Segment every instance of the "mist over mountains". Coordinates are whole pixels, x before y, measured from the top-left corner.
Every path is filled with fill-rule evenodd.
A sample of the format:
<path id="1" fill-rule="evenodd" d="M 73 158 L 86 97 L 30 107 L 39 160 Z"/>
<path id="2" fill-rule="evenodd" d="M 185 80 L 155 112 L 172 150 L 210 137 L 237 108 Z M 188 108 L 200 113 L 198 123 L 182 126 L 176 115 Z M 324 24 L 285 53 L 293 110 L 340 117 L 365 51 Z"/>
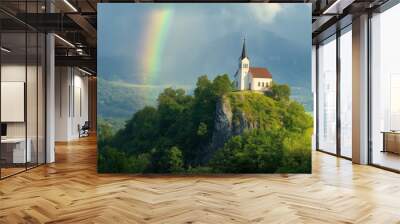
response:
<path id="1" fill-rule="evenodd" d="M 220 74 L 228 74 L 232 80 L 238 66 L 238 59 L 241 52 L 243 40 L 237 38 L 241 36 L 239 32 L 233 32 L 211 41 L 204 43 L 200 46 L 196 44 L 176 47 L 176 43 L 168 43 L 162 57 L 161 67 L 157 74 L 153 84 L 158 85 L 170 84 L 179 85 L 194 85 L 198 76 L 205 74 L 212 78 Z M 251 66 L 258 67 L 267 67 L 273 75 L 273 80 L 280 83 L 285 83 L 291 86 L 300 87 L 310 90 L 311 82 L 311 49 L 307 49 L 271 32 L 265 30 L 258 35 L 251 31 L 246 37 L 246 43 Z M 105 56 L 101 61 L 107 62 L 108 66 L 104 73 L 99 75 L 105 80 L 129 82 L 135 84 L 141 84 L 141 77 L 146 76 L 139 66 L 132 68 L 133 73 L 115 72 L 120 71 L 129 70 L 123 68 L 132 65 L 131 59 L 123 57 L 109 57 Z M 184 40 L 180 43 L 187 43 L 191 41 Z"/>

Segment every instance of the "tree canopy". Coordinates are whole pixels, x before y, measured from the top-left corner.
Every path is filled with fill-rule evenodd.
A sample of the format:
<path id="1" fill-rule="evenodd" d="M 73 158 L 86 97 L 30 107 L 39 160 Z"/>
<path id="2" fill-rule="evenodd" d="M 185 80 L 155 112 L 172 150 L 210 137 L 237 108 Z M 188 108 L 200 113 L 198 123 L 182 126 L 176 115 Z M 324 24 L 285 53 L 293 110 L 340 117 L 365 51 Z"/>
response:
<path id="1" fill-rule="evenodd" d="M 146 106 L 134 113 L 130 119 L 126 121 L 124 128 L 115 133 L 110 130 L 110 126 L 105 120 L 99 124 L 98 141 L 99 153 L 98 160 L 99 164 L 98 168 L 99 172 L 156 173 L 208 173 L 213 172 L 236 173 L 263 173 L 286 172 L 302 173 L 311 171 L 311 156 L 310 152 L 311 144 L 312 119 L 304 110 L 303 106 L 290 98 L 290 88 L 286 85 L 273 84 L 270 92 L 263 94 L 248 92 L 234 92 L 229 75 L 223 74 L 210 81 L 205 75 L 198 78 L 193 94 L 189 94 L 183 89 L 166 88 L 158 96 L 156 106 Z M 234 113 L 246 114 L 246 119 L 258 122 L 258 128 L 246 131 L 240 135 L 231 137 L 222 148 L 216 150 L 210 158 L 206 156 L 209 151 L 215 127 L 216 105 L 220 99 L 230 101 Z"/>

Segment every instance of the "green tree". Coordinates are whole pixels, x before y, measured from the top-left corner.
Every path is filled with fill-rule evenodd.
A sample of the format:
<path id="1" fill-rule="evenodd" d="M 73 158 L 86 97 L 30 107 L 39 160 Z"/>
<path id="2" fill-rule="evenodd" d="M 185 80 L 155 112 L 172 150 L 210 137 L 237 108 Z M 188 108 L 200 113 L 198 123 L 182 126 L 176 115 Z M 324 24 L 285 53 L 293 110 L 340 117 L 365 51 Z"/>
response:
<path id="1" fill-rule="evenodd" d="M 160 136 L 159 129 L 159 114 L 157 109 L 153 107 L 146 107 L 141 110 L 135 113 L 131 119 L 126 122 L 125 128 L 118 132 L 113 140 L 112 145 L 116 147 L 121 149 L 129 154 L 137 154 L 145 152 L 149 149 L 154 148 Z"/>
<path id="2" fill-rule="evenodd" d="M 267 131 L 255 130 L 241 135 L 232 137 L 225 145 L 222 149 L 218 150 L 210 163 L 213 168 L 219 172 L 232 173 L 274 173 L 280 167 L 283 155 L 282 146 L 282 137 L 280 133 L 276 131 Z"/>
<path id="3" fill-rule="evenodd" d="M 298 133 L 288 132 L 283 141 L 283 152 L 282 163 L 278 171 L 282 173 L 311 173 L 312 156 L 311 155 L 311 143 L 312 127 L 302 133 Z"/>
<path id="4" fill-rule="evenodd" d="M 283 121 L 286 129 L 293 132 L 302 132 L 313 126 L 313 121 L 312 117 L 307 114 L 304 109 L 303 105 L 295 101 L 290 101 L 290 103 L 286 105 L 286 107 L 284 113 Z"/>
<path id="5" fill-rule="evenodd" d="M 265 93 L 269 96 L 276 100 L 289 100 L 291 93 L 290 88 L 287 84 L 283 84 L 281 85 L 274 82 L 271 87 L 271 91 Z"/>
<path id="6" fill-rule="evenodd" d="M 160 148 L 153 150 L 151 161 L 152 161 L 152 166 L 150 172 L 159 173 L 169 173 L 173 172 L 174 173 L 181 172 L 184 170 L 183 167 L 183 156 L 181 151 L 178 147 L 174 146 L 170 148 Z"/>
<path id="7" fill-rule="evenodd" d="M 212 87 L 213 95 L 216 97 L 220 97 L 227 93 L 231 92 L 233 89 L 232 90 L 232 85 L 228 75 L 226 74 L 218 76 L 213 80 Z"/>
<path id="8" fill-rule="evenodd" d="M 112 130 L 112 129 L 111 125 L 104 120 L 100 119 L 99 118 L 97 133 L 97 139 L 100 146 L 103 146 L 107 141 L 111 139 L 113 135 Z"/>
<path id="9" fill-rule="evenodd" d="M 185 90 L 179 89 L 175 90 L 171 88 L 166 88 L 164 92 L 159 95 L 158 100 L 158 110 L 160 121 L 160 127 L 162 131 L 166 131 L 179 119 L 179 115 L 191 106 L 192 97 L 185 94 Z"/>
<path id="10" fill-rule="evenodd" d="M 143 153 L 136 156 L 131 156 L 127 158 L 127 166 L 125 169 L 127 173 L 143 173 L 148 171 L 151 162 L 150 159 L 150 154 L 148 153 Z"/>
<path id="11" fill-rule="evenodd" d="M 168 158 L 169 167 L 169 171 L 173 173 L 181 172 L 184 170 L 183 167 L 183 156 L 181 150 L 177 147 L 175 146 L 169 149 L 167 156 Z"/>
<path id="12" fill-rule="evenodd" d="M 100 155 L 99 158 L 98 171 L 100 172 L 115 173 L 127 172 L 127 166 L 128 166 L 125 153 L 118 150 L 114 148 L 107 146 L 105 146 L 102 150 Z"/>
<path id="13" fill-rule="evenodd" d="M 206 135 L 208 131 L 207 130 L 207 125 L 204 123 L 202 122 L 201 121 L 197 130 L 197 135 L 201 137 L 201 136 L 205 136 Z"/>

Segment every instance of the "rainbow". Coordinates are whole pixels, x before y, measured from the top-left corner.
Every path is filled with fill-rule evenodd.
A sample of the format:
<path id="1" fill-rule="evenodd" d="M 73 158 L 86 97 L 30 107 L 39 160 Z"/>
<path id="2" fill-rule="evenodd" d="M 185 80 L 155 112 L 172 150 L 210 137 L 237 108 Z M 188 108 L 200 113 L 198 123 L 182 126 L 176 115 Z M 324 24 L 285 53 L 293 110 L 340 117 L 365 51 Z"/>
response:
<path id="1" fill-rule="evenodd" d="M 141 52 L 144 53 L 142 60 L 142 70 L 143 68 L 142 80 L 143 84 L 152 84 L 157 78 L 161 69 L 161 64 L 162 56 L 171 21 L 171 18 L 173 13 L 172 9 L 165 8 L 154 10 L 149 16 L 149 22 L 144 33 L 142 37 L 142 43 L 143 48 Z"/>

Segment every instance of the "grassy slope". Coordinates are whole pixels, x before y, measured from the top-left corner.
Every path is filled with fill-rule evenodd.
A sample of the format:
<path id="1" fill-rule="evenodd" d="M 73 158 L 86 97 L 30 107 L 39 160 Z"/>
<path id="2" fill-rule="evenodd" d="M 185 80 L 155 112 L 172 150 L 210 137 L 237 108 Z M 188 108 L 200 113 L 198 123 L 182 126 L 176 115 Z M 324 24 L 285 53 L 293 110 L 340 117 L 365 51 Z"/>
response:
<path id="1" fill-rule="evenodd" d="M 252 122 L 257 122 L 258 124 L 269 125 L 280 125 L 279 118 L 279 109 L 276 104 L 276 101 L 269 97 L 257 92 L 245 91 L 238 92 L 233 92 L 228 94 L 224 96 L 224 102 L 229 103 L 233 111 L 233 122 L 238 122 L 240 116 L 244 114 L 247 121 Z"/>

